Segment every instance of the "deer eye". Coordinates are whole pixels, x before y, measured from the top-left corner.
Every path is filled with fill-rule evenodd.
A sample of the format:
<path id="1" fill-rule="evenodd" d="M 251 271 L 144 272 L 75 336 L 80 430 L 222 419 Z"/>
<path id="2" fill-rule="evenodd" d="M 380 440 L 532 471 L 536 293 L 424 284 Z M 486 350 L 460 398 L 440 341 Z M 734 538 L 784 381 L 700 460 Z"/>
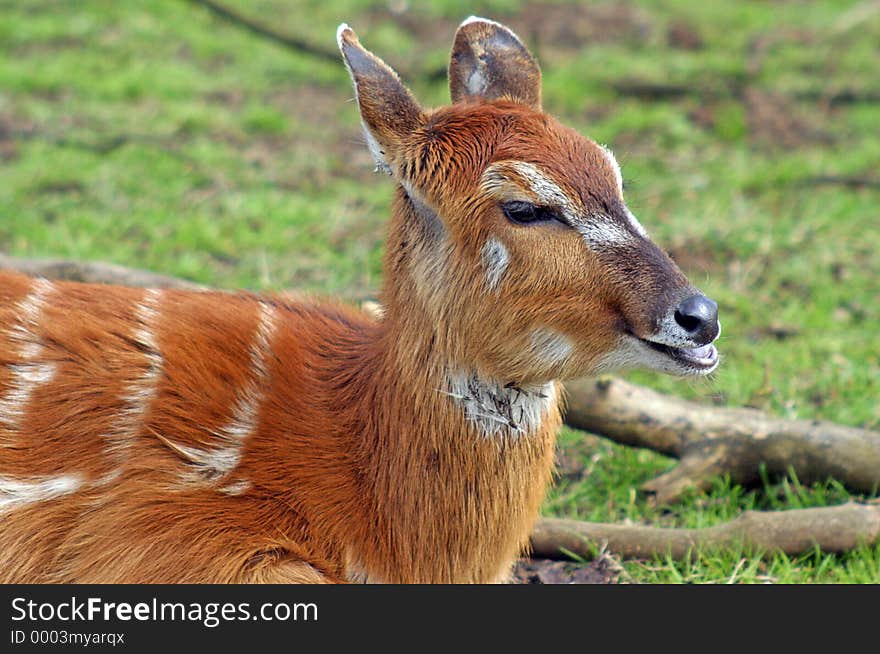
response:
<path id="1" fill-rule="evenodd" d="M 501 208 L 507 219 L 516 224 L 528 224 L 541 223 L 555 221 L 565 224 L 568 223 L 555 211 L 547 207 L 537 206 L 528 202 L 520 201 L 512 201 L 501 204 Z"/>

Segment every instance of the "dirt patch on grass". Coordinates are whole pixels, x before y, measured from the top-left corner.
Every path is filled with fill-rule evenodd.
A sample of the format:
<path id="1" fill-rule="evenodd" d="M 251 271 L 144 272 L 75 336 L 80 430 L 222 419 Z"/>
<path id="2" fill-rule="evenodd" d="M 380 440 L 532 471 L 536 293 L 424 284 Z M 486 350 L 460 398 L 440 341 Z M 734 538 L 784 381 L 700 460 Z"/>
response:
<path id="1" fill-rule="evenodd" d="M 593 464 L 600 447 L 601 439 L 597 436 L 583 432 L 578 442 L 570 444 L 564 447 L 558 447 L 555 455 L 556 463 L 555 471 L 558 478 L 574 481 L 580 481 L 589 476 L 592 471 Z"/>
<path id="2" fill-rule="evenodd" d="M 419 49 L 424 51 L 441 48 L 451 48 L 453 36 L 459 21 L 452 18 L 441 18 L 427 17 L 420 11 L 406 6 L 398 11 L 389 3 L 369 9 L 359 21 L 357 29 L 364 34 L 389 23 L 396 25 L 401 32 L 408 35 L 418 45 Z M 410 67 L 415 71 L 423 62 L 415 60 Z M 401 73 L 401 64 L 391 64 Z M 462 19 L 467 17 L 463 14 Z"/>
<path id="3" fill-rule="evenodd" d="M 702 50 L 705 46 L 705 42 L 697 29 L 692 25 L 683 21 L 675 21 L 667 29 L 667 44 L 672 48 L 691 51 Z"/>
<path id="4" fill-rule="evenodd" d="M 18 156 L 18 152 L 15 141 L 13 136 L 14 132 L 14 125 L 11 116 L 4 114 L 0 114 L 0 161 L 6 162 L 14 160 Z"/>
<path id="5" fill-rule="evenodd" d="M 323 126 L 333 129 L 339 112 L 349 98 L 353 97 L 353 93 L 340 93 L 339 88 L 335 86 L 327 86 L 316 84 L 307 84 L 302 86 L 292 87 L 282 87 L 270 93 L 265 99 L 272 105 L 287 115 L 296 115 L 313 123 L 317 126 Z"/>
<path id="6" fill-rule="evenodd" d="M 284 86 L 258 97 L 259 104 L 283 115 L 286 128 L 279 129 L 254 127 L 243 132 L 225 132 L 213 136 L 235 146 L 249 163 L 261 169 L 279 169 L 281 157 L 287 157 L 294 149 L 300 153 L 314 152 L 316 157 L 297 157 L 304 162 L 305 171 L 299 170 L 288 178 L 281 177 L 278 181 L 282 187 L 294 189 L 304 184 L 326 184 L 328 172 L 332 175 L 336 171 L 314 170 L 306 163 L 311 159 L 317 161 L 326 160 L 328 155 L 339 163 L 339 175 L 355 179 L 371 179 L 374 166 L 360 129 L 344 118 L 344 112 L 349 111 L 355 117 L 357 109 L 351 102 L 351 95 L 334 86 L 309 84 L 300 86 Z M 221 105 L 236 112 L 246 111 L 248 106 L 254 104 L 255 97 L 248 97 L 241 89 L 218 89 L 202 96 L 206 103 Z M 317 175 L 321 178 L 310 178 L 309 174 Z"/>
<path id="7" fill-rule="evenodd" d="M 542 50 L 553 49 L 579 49 L 592 43 L 603 42 L 628 42 L 644 40 L 651 34 L 653 27 L 649 17 L 630 5 L 625 3 L 603 5 L 547 3 L 533 2 L 525 6 L 511 21 L 512 27 L 519 28 L 522 36 L 537 44 Z"/>
<path id="8" fill-rule="evenodd" d="M 513 29 L 537 51 L 580 49 L 592 43 L 617 41 L 629 42 L 647 39 L 654 27 L 648 16 L 634 7 L 626 3 L 595 5 L 567 3 L 545 3 L 536 1 L 525 4 L 514 12 L 497 11 L 488 17 L 503 21 Z M 424 47 L 451 47 L 453 34 L 458 24 L 466 15 L 455 18 L 428 18 L 418 11 L 407 8 L 397 11 L 387 6 L 374 9 L 367 14 L 369 21 L 374 24 L 392 22 Z"/>
<path id="9" fill-rule="evenodd" d="M 779 341 L 787 340 L 800 334 L 802 330 L 799 326 L 777 322 L 772 322 L 769 324 L 756 327 L 748 332 L 748 338 L 753 341 L 758 341 L 767 339 L 771 339 Z"/>
<path id="10" fill-rule="evenodd" d="M 218 104 L 230 109 L 236 109 L 240 108 L 245 98 L 244 92 L 240 89 L 222 89 L 209 92 L 202 95 L 202 99 L 209 104 Z"/>
<path id="11" fill-rule="evenodd" d="M 72 50 L 81 50 L 88 45 L 84 38 L 79 37 L 62 35 L 19 44 L 9 50 L 10 53 L 20 57 L 24 57 L 36 53 L 42 54 L 51 53 L 59 53 Z"/>
<path id="12" fill-rule="evenodd" d="M 337 87 L 307 85 L 299 87 L 283 89 L 273 93 L 266 99 L 269 103 L 290 118 L 295 125 L 302 126 L 292 138 L 277 138 L 270 141 L 266 146 L 288 148 L 295 147 L 319 149 L 322 154 L 331 154 L 340 165 L 339 174 L 352 179 L 372 179 L 375 166 L 360 128 L 350 125 L 350 121 L 344 120 L 344 112 L 350 112 L 353 117 L 358 111 L 352 100 L 353 94 L 348 92 L 340 92 Z"/>
<path id="13" fill-rule="evenodd" d="M 810 117 L 796 105 L 792 99 L 781 94 L 753 87 L 747 87 L 743 92 L 743 101 L 745 109 L 747 126 L 751 140 L 757 144 L 791 149 L 818 142 L 828 142 L 832 140 L 829 134 L 820 129 Z"/>
<path id="14" fill-rule="evenodd" d="M 33 134 L 36 130 L 36 123 L 33 121 L 11 112 L 0 112 L 0 162 L 7 162 L 15 160 L 18 156 L 18 146 L 22 138 Z"/>
<path id="15" fill-rule="evenodd" d="M 717 246 L 711 244 L 696 238 L 688 238 L 674 242 L 666 251 L 676 263 L 686 274 L 697 275 L 722 271 L 728 263 L 736 258 L 737 253 L 732 250 L 724 249 L 719 250 Z"/>
<path id="16" fill-rule="evenodd" d="M 587 563 L 567 561 L 556 561 L 544 559 L 521 559 L 515 565 L 513 577 L 513 583 L 518 584 L 610 584 L 617 583 L 621 576 L 621 570 L 619 564 L 608 556 L 601 556 L 595 560 Z"/>

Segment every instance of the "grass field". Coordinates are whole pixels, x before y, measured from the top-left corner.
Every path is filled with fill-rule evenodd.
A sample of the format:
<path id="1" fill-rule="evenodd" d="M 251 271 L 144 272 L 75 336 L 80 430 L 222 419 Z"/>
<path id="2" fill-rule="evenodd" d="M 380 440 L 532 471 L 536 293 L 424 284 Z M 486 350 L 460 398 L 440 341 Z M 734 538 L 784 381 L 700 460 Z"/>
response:
<path id="1" fill-rule="evenodd" d="M 247 15 L 332 51 L 336 24 L 347 20 L 367 45 L 396 67 L 427 106 L 447 102 L 446 86 L 430 73 L 444 66 L 455 25 L 472 12 L 507 22 L 536 49 L 545 71 L 544 107 L 613 150 L 622 164 L 629 204 L 654 237 L 722 308 L 724 363 L 711 381 L 689 382 L 639 372 L 630 378 L 658 389 L 720 405 L 755 406 L 786 417 L 815 418 L 880 429 L 880 189 L 880 11 L 875 3 L 638 1 L 618 3 L 436 2 L 428 9 L 404 2 L 226 0 Z M 185 0 L 0 1 L 0 251 L 19 256 L 50 256 L 109 261 L 163 272 L 218 286 L 260 289 L 298 288 L 357 297 L 379 287 L 382 240 L 393 186 L 386 178 L 373 175 L 344 68 L 339 64 L 292 52 L 234 27 Z M 759 489 L 742 489 L 720 479 L 715 488 L 671 506 L 653 507 L 633 489 L 675 463 L 656 454 L 600 443 L 577 447 L 582 435 L 568 430 L 561 439 L 587 467 L 581 481 L 560 480 L 546 503 L 545 513 L 594 520 L 701 526 L 731 518 L 745 508 L 790 508 L 840 503 L 851 496 L 834 481 L 803 488 L 796 479 L 770 480 Z M 750 551 L 698 552 L 686 563 L 662 560 L 624 562 L 622 579 L 639 582 L 880 582 L 880 545 L 841 556 L 761 557 Z"/>

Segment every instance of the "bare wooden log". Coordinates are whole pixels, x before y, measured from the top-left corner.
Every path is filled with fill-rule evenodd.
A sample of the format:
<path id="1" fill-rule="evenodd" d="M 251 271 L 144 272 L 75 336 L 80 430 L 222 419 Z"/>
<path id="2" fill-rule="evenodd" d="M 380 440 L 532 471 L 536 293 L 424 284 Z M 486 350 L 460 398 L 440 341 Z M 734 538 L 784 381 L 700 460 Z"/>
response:
<path id="1" fill-rule="evenodd" d="M 590 559 L 597 549 L 604 546 L 612 553 L 625 558 L 648 558 L 667 555 L 680 560 L 696 548 L 727 548 L 741 545 L 764 553 L 779 552 L 794 555 L 809 551 L 818 546 L 823 552 L 836 553 L 852 550 L 863 544 L 870 545 L 880 540 L 880 505 L 851 503 L 838 506 L 765 512 L 746 511 L 730 522 L 700 529 L 665 528 L 637 525 L 591 523 L 565 519 L 546 518 L 540 519 L 531 533 L 531 548 L 533 556 L 552 558 L 566 558 L 568 552 Z"/>
<path id="2" fill-rule="evenodd" d="M 83 262 L 64 259 L 34 259 L 18 258 L 0 254 L 0 269 L 9 269 L 32 275 L 42 276 L 51 279 L 96 283 L 115 284 L 140 287 L 175 288 L 202 290 L 207 288 L 198 284 L 178 278 L 147 271 L 130 268 L 113 264 L 97 262 Z"/>
<path id="3" fill-rule="evenodd" d="M 674 502 L 688 488 L 708 489 L 714 476 L 727 473 L 735 483 L 748 484 L 759 481 L 762 464 L 771 475 L 781 475 L 793 471 L 805 483 L 834 478 L 856 491 L 870 493 L 880 488 L 880 433 L 817 420 L 785 420 L 751 409 L 710 407 L 666 395 L 617 379 L 604 378 L 596 380 L 580 380 L 566 385 L 568 401 L 566 423 L 626 445 L 651 449 L 681 459 L 681 463 L 671 471 L 643 485 L 643 490 L 652 494 L 658 503 Z"/>

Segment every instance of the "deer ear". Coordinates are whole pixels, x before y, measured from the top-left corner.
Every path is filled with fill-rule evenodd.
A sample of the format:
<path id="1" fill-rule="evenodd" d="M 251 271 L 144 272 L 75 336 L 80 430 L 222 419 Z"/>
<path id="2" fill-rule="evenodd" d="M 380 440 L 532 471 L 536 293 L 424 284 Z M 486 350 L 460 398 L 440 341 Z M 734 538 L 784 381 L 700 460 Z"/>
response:
<path id="1" fill-rule="evenodd" d="M 496 22 L 472 16 L 460 25 L 455 36 L 448 72 L 451 97 L 454 103 L 471 96 L 490 100 L 504 98 L 525 104 L 537 110 L 541 108 L 541 72 L 538 63 L 526 47 L 510 29 Z"/>
<path id="2" fill-rule="evenodd" d="M 337 41 L 345 63 L 351 76 L 368 146 L 376 161 L 377 167 L 390 174 L 394 169 L 395 160 L 399 157 L 405 138 L 418 128 L 422 121 L 422 111 L 410 92 L 402 83 L 396 73 L 380 59 L 362 46 L 353 30 L 346 24 L 341 24 L 337 31 Z"/>

